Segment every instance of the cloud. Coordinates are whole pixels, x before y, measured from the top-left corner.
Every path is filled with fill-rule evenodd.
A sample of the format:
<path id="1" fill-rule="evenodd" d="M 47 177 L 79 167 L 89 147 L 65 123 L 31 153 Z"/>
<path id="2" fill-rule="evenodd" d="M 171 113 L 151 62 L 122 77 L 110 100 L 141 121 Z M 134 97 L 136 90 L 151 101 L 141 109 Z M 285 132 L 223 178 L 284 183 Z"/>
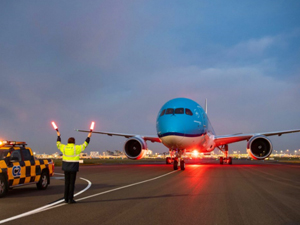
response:
<path id="1" fill-rule="evenodd" d="M 252 56 L 259 56 L 266 52 L 266 51 L 276 44 L 274 38 L 272 37 L 262 37 L 264 38 L 256 39 L 251 39 L 237 44 L 228 51 L 228 56 L 233 57 L 243 57 L 251 55 Z"/>

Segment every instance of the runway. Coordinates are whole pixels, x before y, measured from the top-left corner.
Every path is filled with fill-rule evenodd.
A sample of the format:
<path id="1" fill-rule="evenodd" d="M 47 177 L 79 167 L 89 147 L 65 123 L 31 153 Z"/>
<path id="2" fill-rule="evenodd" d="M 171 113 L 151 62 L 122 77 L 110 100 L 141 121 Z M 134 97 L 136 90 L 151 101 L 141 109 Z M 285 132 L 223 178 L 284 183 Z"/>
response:
<path id="1" fill-rule="evenodd" d="M 75 198 L 79 203 L 70 205 L 59 203 L 47 210 L 5 223 L 6 224 L 122 224 L 239 224 L 300 224 L 300 165 L 282 164 L 274 162 L 242 160 L 234 160 L 232 165 L 220 165 L 214 160 L 205 160 L 195 164 L 187 164 L 185 172 L 180 170 L 173 172 L 172 166 L 163 164 L 125 165 L 81 166 L 78 176 L 84 178 L 92 183 L 91 187 Z M 38 191 L 34 185 L 20 187 L 9 191 L 8 195 L 0 200 L 0 221 L 38 208 L 57 201 L 63 196 L 64 180 L 55 175 L 46 191 Z M 76 192 L 83 190 L 89 185 L 86 180 L 76 179 Z M 55 173 L 62 173 L 61 168 L 56 168 Z"/>

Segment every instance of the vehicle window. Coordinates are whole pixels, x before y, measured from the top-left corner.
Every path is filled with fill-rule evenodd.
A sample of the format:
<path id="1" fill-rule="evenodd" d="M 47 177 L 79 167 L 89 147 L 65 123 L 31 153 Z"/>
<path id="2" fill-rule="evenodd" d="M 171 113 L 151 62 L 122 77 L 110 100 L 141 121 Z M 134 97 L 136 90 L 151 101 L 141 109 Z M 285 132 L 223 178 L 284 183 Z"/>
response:
<path id="1" fill-rule="evenodd" d="M 163 116 L 164 115 L 166 110 L 165 109 L 161 112 L 160 116 Z"/>
<path id="2" fill-rule="evenodd" d="M 188 115 L 193 115 L 192 111 L 191 110 L 186 108 L 185 110 L 185 114 Z"/>
<path id="3" fill-rule="evenodd" d="M 27 149 L 22 149 L 21 152 L 23 156 L 24 161 L 27 160 L 31 160 L 31 155 L 29 150 Z"/>
<path id="4" fill-rule="evenodd" d="M 169 108 L 167 109 L 165 114 L 174 114 L 174 109 L 173 108 Z"/>
<path id="5" fill-rule="evenodd" d="M 10 150 L 0 150 L 0 160 L 5 159 L 9 151 Z"/>
<path id="6" fill-rule="evenodd" d="M 17 158 L 19 162 L 20 160 L 21 162 L 21 157 L 20 150 L 16 150 L 14 151 L 13 151 L 11 155 L 11 160 L 13 158 Z"/>
<path id="7" fill-rule="evenodd" d="M 175 110 L 175 114 L 184 114 L 184 108 L 176 108 Z"/>

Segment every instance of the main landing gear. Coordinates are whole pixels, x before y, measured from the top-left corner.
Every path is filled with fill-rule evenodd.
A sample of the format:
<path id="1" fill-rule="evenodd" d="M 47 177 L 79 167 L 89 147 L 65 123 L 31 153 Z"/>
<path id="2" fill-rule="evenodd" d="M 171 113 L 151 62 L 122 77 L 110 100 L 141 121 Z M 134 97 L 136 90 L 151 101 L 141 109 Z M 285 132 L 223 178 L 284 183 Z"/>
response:
<path id="1" fill-rule="evenodd" d="M 228 145 L 224 145 L 219 147 L 218 148 L 224 153 L 225 157 L 220 157 L 220 164 L 223 165 L 221 164 L 226 163 L 230 165 L 232 164 L 232 157 L 228 157 Z"/>
<path id="2" fill-rule="evenodd" d="M 230 164 L 231 166 L 232 162 L 232 157 L 225 158 L 227 157 L 223 158 L 225 157 L 220 157 L 220 164 L 222 165 L 224 163 Z"/>
<path id="3" fill-rule="evenodd" d="M 173 160 L 171 157 L 166 157 L 166 164 L 171 164 Z"/>

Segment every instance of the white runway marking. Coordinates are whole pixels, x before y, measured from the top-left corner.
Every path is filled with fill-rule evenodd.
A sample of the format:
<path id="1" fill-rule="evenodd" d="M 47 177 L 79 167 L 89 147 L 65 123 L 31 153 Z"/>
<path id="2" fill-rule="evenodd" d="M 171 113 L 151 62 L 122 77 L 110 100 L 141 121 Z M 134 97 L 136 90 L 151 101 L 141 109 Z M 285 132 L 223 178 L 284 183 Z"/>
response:
<path id="1" fill-rule="evenodd" d="M 11 217 L 0 221 L 0 224 L 24 217 L 37 213 L 44 211 L 48 209 L 53 208 L 57 205 L 65 201 L 62 199 L 50 204 L 48 204 L 46 205 L 33 210 L 29 211 L 25 213 L 20 214 L 16 216 Z M 75 194 L 74 196 L 77 196 L 84 192 L 90 188 L 92 184 L 89 180 L 80 177 L 80 178 L 88 183 L 87 187 L 81 191 Z M 56 174 L 60 175 L 64 175 L 65 174 L 55 173 Z M 67 203 L 62 204 L 63 205 Z"/>
<path id="2" fill-rule="evenodd" d="M 58 204 L 64 202 L 64 200 L 60 200 L 55 202 L 28 212 L 12 217 L 0 221 L 0 224 L 17 219 L 30 215 L 38 213 L 55 208 L 62 206 L 67 205 L 66 203 L 60 204 Z M 116 191 L 130 187 L 145 183 L 156 180 L 176 172 L 179 170 L 176 170 L 153 178 L 142 181 L 127 185 L 117 188 L 109 190 L 92 195 L 88 196 L 78 199 L 75 200 L 78 202 L 87 199 L 95 197 L 101 195 Z M 85 180 L 90 183 L 89 184 L 85 189 L 80 192 L 79 192 L 73 196 L 76 196 L 80 194 L 89 188 L 88 186 L 92 183 L 91 182 L 83 178 L 79 178 Z"/>
<path id="3" fill-rule="evenodd" d="M 77 200 L 78 201 L 80 201 L 90 198 L 101 195 L 112 192 L 123 189 L 134 186 L 145 183 L 158 179 L 171 174 L 178 171 L 179 170 L 175 170 L 175 171 L 170 172 L 166 174 L 153 178 L 143 181 L 131 184 L 117 188 L 102 192 L 92 195 L 85 197 L 82 198 Z"/>

